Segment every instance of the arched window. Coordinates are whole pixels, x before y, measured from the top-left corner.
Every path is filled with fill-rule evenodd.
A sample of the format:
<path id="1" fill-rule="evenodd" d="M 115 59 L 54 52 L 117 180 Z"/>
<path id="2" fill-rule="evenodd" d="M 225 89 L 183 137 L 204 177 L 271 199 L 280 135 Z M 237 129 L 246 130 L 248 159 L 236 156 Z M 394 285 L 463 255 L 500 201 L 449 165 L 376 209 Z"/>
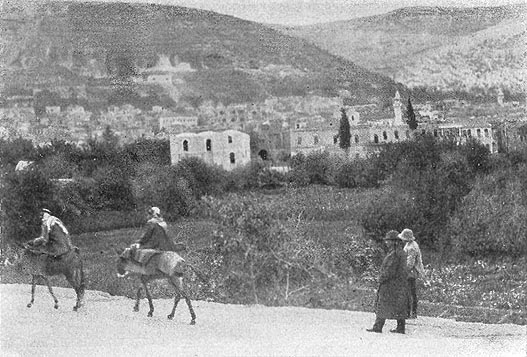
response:
<path id="1" fill-rule="evenodd" d="M 477 131 L 477 137 L 481 137 L 481 129 L 478 128 Z"/>
<path id="2" fill-rule="evenodd" d="M 396 140 L 399 140 L 399 134 L 397 130 L 394 131 L 394 136 Z"/>
<path id="3" fill-rule="evenodd" d="M 354 136 L 355 143 L 357 143 L 358 145 L 359 141 L 359 136 L 357 135 Z"/>
<path id="4" fill-rule="evenodd" d="M 383 131 L 383 140 L 387 141 L 386 140 L 388 139 L 387 132 L 385 131 Z"/>
<path id="5" fill-rule="evenodd" d="M 319 143 L 319 139 L 318 135 L 314 135 L 313 140 L 314 145 L 317 145 Z"/>
<path id="6" fill-rule="evenodd" d="M 488 129 L 484 129 L 484 133 L 485 137 L 488 137 L 489 136 L 489 132 Z"/>
<path id="7" fill-rule="evenodd" d="M 228 143 L 232 143 L 233 142 L 232 137 L 233 136 L 228 136 Z"/>
<path id="8" fill-rule="evenodd" d="M 379 141 L 378 135 L 376 134 L 374 134 L 374 138 L 373 139 L 374 143 L 378 143 Z"/>
<path id="9" fill-rule="evenodd" d="M 468 137 L 471 137 L 471 129 L 468 129 L 467 134 L 468 132 Z"/>
<path id="10" fill-rule="evenodd" d="M 438 137 L 438 133 L 437 129 L 434 129 L 433 133 L 434 137 Z"/>
<path id="11" fill-rule="evenodd" d="M 229 155 L 230 159 L 230 163 L 233 164 L 235 164 L 235 153 L 231 152 Z"/>
<path id="12" fill-rule="evenodd" d="M 212 143 L 211 139 L 207 139 L 206 142 L 206 151 L 212 151 Z"/>
<path id="13" fill-rule="evenodd" d="M 185 140 L 183 142 L 183 151 L 188 152 L 188 142 L 189 141 Z"/>

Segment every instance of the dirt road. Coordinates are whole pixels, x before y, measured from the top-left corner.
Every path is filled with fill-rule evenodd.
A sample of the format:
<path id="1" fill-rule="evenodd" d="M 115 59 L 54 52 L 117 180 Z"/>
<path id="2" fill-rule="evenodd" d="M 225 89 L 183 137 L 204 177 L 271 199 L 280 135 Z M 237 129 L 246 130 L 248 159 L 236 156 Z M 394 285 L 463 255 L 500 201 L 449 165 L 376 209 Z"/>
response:
<path id="1" fill-rule="evenodd" d="M 526 327 L 513 325 L 487 325 L 476 323 L 465 323 L 444 319 L 421 317 L 416 320 L 408 320 L 407 335 L 389 333 L 395 322 L 388 321 L 383 334 L 368 333 L 364 330 L 373 323 L 374 315 L 369 313 L 335 310 L 322 310 L 292 307 L 273 307 L 229 305 L 199 301 L 193 302 L 198 319 L 195 326 L 189 325 L 190 317 L 185 304 L 181 301 L 173 321 L 166 318 L 173 303 L 168 299 L 155 300 L 154 318 L 145 317 L 148 310 L 146 301 L 142 301 L 141 312 L 132 312 L 133 300 L 122 297 L 113 297 L 105 293 L 88 291 L 86 295 L 86 306 L 78 313 L 71 311 L 75 301 L 73 290 L 54 288 L 60 304 L 59 310 L 54 310 L 52 300 L 44 286 L 38 286 L 35 304 L 31 309 L 25 307 L 30 298 L 30 286 L 15 285 L 0 285 L 0 351 L 3 356 L 294 356 L 512 356 L 526 356 Z"/>

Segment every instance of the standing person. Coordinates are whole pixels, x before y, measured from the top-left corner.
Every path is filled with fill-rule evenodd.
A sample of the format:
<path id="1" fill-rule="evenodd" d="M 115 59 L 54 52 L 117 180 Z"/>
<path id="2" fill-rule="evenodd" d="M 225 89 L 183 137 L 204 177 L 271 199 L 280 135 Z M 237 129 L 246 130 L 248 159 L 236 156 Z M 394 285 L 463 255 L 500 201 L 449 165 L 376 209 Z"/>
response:
<path id="1" fill-rule="evenodd" d="M 167 225 L 161 215 L 160 209 L 157 207 L 150 207 L 147 212 L 147 222 L 145 231 L 140 239 L 136 243 L 132 245 L 132 248 L 139 249 L 152 249 L 164 251 L 176 251 L 177 248 L 173 241 L 169 237 L 167 231 Z"/>
<path id="2" fill-rule="evenodd" d="M 46 253 L 51 257 L 57 258 L 69 252 L 74 248 L 72 244 L 68 230 L 60 219 L 52 215 L 49 209 L 43 208 L 41 211 L 41 235 L 30 242 L 30 245 L 34 247 L 43 248 Z"/>
<path id="3" fill-rule="evenodd" d="M 389 251 L 382 263 L 379 275 L 379 286 L 375 306 L 376 319 L 372 328 L 365 331 L 372 332 L 381 333 L 386 319 L 397 319 L 397 328 L 389 331 L 391 332 L 405 334 L 405 320 L 407 315 L 408 297 L 406 255 L 403 249 L 404 242 L 400 239 L 397 231 L 392 230 L 388 232 L 384 239 L 389 249 Z"/>
<path id="4" fill-rule="evenodd" d="M 424 269 L 422 261 L 422 255 L 419 246 L 415 240 L 412 229 L 404 229 L 398 236 L 406 243 L 404 249 L 407 254 L 408 282 L 410 296 L 410 300 L 408 308 L 408 318 L 413 319 L 417 318 L 417 306 L 418 302 L 416 290 L 416 281 L 418 277 L 424 278 Z"/>

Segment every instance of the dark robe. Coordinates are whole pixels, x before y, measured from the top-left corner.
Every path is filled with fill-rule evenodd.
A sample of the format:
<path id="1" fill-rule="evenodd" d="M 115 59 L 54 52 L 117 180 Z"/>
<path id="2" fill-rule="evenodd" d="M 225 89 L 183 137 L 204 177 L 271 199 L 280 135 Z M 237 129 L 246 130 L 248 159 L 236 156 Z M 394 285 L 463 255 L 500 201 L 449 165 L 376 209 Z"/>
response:
<path id="1" fill-rule="evenodd" d="M 408 311 L 407 312 L 409 298 L 407 280 L 408 275 L 406 261 L 406 253 L 401 249 L 397 249 L 390 252 L 384 259 L 380 270 L 379 281 L 379 285 L 375 307 L 376 317 L 383 319 L 406 319 Z"/>
<path id="2" fill-rule="evenodd" d="M 140 249 L 154 249 L 164 251 L 177 251 L 177 247 L 172 240 L 168 235 L 166 229 L 166 223 L 161 219 L 152 218 L 148 221 L 146 225 L 146 229 L 142 237 L 138 242 L 140 245 Z"/>

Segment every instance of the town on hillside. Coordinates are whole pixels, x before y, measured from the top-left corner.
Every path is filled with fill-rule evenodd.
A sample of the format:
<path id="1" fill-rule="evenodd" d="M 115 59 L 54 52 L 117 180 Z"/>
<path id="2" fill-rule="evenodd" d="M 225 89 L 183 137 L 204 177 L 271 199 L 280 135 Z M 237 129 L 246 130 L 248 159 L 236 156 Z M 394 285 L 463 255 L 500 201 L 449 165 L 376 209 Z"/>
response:
<path id="1" fill-rule="evenodd" d="M 470 138 L 478 140 L 492 153 L 518 149 L 527 144 L 527 112 L 525 103 L 503 101 L 503 92 L 498 92 L 494 103 L 476 104 L 461 100 L 447 100 L 439 102 L 412 103 L 417 118 L 417 129 L 411 130 L 407 122 L 408 98 L 403 98 L 395 91 L 391 107 L 383 108 L 380 104 L 348 105 L 345 97 L 323 97 L 315 95 L 303 97 L 271 97 L 260 103 L 238 103 L 226 105 L 207 101 L 195 108 L 183 102 L 172 108 L 153 106 L 148 110 L 142 110 L 130 104 L 111 106 L 98 113 L 92 113 L 79 105 L 57 106 L 47 106 L 38 115 L 33 105 L 33 96 L 20 96 L 7 98 L 0 110 L 0 137 L 5 139 L 23 137 L 31 140 L 37 145 L 44 145 L 54 140 L 60 140 L 84 146 L 90 139 L 101 139 L 105 130 L 111 130 L 119 139 L 121 143 L 128 143 L 140 139 L 170 139 L 172 164 L 187 156 L 198 156 L 206 161 L 230 168 L 243 164 L 258 157 L 272 165 L 284 165 L 290 157 L 300 153 L 307 154 L 314 151 L 342 152 L 338 140 L 339 126 L 343 108 L 350 123 L 351 145 L 347 154 L 352 158 L 363 158 L 376 151 L 385 143 L 408 140 L 414 133 L 429 133 L 439 138 L 451 138 L 461 143 Z M 227 146 L 223 145 L 221 136 L 226 136 Z M 218 151 L 226 151 L 222 156 Z"/>

